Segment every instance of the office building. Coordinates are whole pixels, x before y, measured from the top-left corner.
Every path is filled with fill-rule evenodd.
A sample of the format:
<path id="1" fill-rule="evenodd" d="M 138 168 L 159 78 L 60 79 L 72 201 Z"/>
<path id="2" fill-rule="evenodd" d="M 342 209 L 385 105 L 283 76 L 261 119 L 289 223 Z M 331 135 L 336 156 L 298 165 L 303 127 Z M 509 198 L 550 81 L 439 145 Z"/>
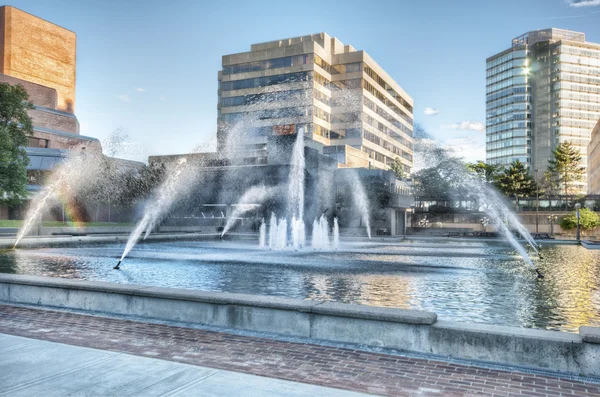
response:
<path id="1" fill-rule="evenodd" d="M 488 163 L 506 165 L 516 160 L 526 163 L 532 173 L 539 169 L 538 178 L 542 177 L 554 148 L 560 143 L 569 141 L 582 153 L 582 166 L 587 167 L 587 150 L 592 129 L 600 116 L 600 44 L 586 42 L 584 33 L 551 28 L 529 32 L 514 39 L 510 48 L 487 59 L 486 66 L 486 159 Z M 582 194 L 587 190 L 587 174 L 577 185 Z"/>
<path id="2" fill-rule="evenodd" d="M 249 52 L 226 55 L 222 57 L 222 69 L 219 73 L 218 134 L 219 152 L 226 153 L 240 164 L 268 164 L 282 160 L 278 148 L 281 137 L 303 133 L 306 138 L 306 145 L 337 161 L 339 167 L 386 169 L 395 158 L 400 158 L 408 175 L 413 167 L 413 100 L 365 51 L 359 51 L 324 33 L 252 45 Z"/>
<path id="3" fill-rule="evenodd" d="M 587 174 L 588 180 L 588 194 L 595 195 L 600 195 L 600 118 L 592 131 L 591 138 L 588 148 L 588 170 Z"/>

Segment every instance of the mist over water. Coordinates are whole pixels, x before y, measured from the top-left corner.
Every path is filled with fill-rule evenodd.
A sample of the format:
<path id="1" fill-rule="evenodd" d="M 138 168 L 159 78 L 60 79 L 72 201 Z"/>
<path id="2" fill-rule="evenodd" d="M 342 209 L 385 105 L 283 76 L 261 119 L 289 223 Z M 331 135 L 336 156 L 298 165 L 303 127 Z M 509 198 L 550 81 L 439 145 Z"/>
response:
<path id="1" fill-rule="evenodd" d="M 144 239 L 146 239 L 154 227 L 166 214 L 176 201 L 188 193 L 191 184 L 189 180 L 193 180 L 191 169 L 188 165 L 186 158 L 181 158 L 175 166 L 167 170 L 167 174 L 164 181 L 157 189 L 152 200 L 148 202 L 144 210 L 144 215 L 130 235 L 120 260 L 124 259 L 135 245 L 143 232 L 145 231 Z"/>
<path id="2" fill-rule="evenodd" d="M 439 170 L 438 174 L 445 179 L 455 181 L 460 181 L 462 191 L 473 197 L 480 207 L 479 209 L 490 218 L 490 224 L 494 226 L 503 237 L 516 250 L 526 263 L 534 267 L 533 263 L 526 250 L 517 240 L 511 231 L 511 228 L 517 231 L 537 253 L 537 246 L 527 229 L 522 225 L 504 198 L 491 184 L 487 183 L 469 171 L 462 161 L 453 157 L 453 152 L 441 147 L 439 143 L 425 136 L 419 136 L 415 143 L 415 159 L 420 158 L 418 165 L 420 169 L 438 167 L 443 162 L 443 170 Z M 464 199 L 464 197 L 456 197 L 456 199 Z"/>

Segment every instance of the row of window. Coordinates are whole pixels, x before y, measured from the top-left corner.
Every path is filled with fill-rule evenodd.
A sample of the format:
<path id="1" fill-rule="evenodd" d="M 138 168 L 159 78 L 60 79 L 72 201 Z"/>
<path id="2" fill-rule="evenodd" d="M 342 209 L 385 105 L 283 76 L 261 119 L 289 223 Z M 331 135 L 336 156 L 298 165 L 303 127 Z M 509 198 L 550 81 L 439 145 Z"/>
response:
<path id="1" fill-rule="evenodd" d="M 531 154 L 531 149 L 530 149 L 526 147 L 513 147 L 511 148 L 506 148 L 491 150 L 490 150 L 485 153 L 491 157 L 509 156 L 514 155 L 527 154 Z"/>
<path id="2" fill-rule="evenodd" d="M 574 83 L 564 82 L 560 82 L 558 83 L 554 83 L 553 88 L 555 90 L 564 90 L 564 89 L 572 91 L 589 93 L 600 94 L 600 86 L 594 86 Z"/>
<path id="3" fill-rule="evenodd" d="M 517 68 L 515 69 L 511 69 L 503 72 L 499 74 L 488 76 L 486 79 L 486 84 L 488 85 L 496 83 L 509 78 L 521 76 L 527 73 L 525 68 Z"/>
<path id="4" fill-rule="evenodd" d="M 346 64 L 331 65 L 325 61 L 317 55 L 314 55 L 315 64 L 317 65 L 327 72 L 333 75 L 337 74 L 341 74 L 359 72 L 363 70 L 363 62 L 358 62 Z"/>
<path id="5" fill-rule="evenodd" d="M 291 56 L 272 59 L 250 62 L 227 66 L 223 67 L 222 75 L 226 75 L 264 70 L 303 65 L 312 63 L 312 54 L 303 54 L 301 55 Z"/>
<path id="6" fill-rule="evenodd" d="M 515 130 L 500 133 L 488 134 L 486 136 L 486 142 L 493 142 L 503 140 L 511 139 L 519 137 L 531 137 L 531 132 L 525 129 Z"/>
<path id="7" fill-rule="evenodd" d="M 309 81 L 310 77 L 310 72 L 298 72 L 296 73 L 292 73 L 270 76 L 259 77 L 247 79 L 224 82 L 220 82 L 220 89 L 223 91 L 227 91 L 244 89 L 265 87 L 273 85 L 305 81 Z"/>
<path id="8" fill-rule="evenodd" d="M 412 161 L 413 157 L 410 153 L 404 151 L 398 147 L 387 141 L 368 131 L 363 131 L 363 137 L 367 140 L 380 146 L 389 151 L 397 155 L 402 157 L 407 160 Z"/>
<path id="9" fill-rule="evenodd" d="M 221 103 L 222 107 L 239 106 L 268 103 L 287 100 L 296 101 L 304 98 L 305 96 L 306 90 L 290 90 L 286 91 L 281 91 L 248 95 L 229 97 L 221 98 Z"/>
<path id="10" fill-rule="evenodd" d="M 486 71 L 486 78 L 489 78 L 501 73 L 511 70 L 523 70 L 525 66 L 526 66 L 524 62 L 520 61 L 511 61 L 513 62 L 503 64 L 499 66 L 493 68 Z"/>
<path id="11" fill-rule="evenodd" d="M 515 122 L 511 122 L 496 126 L 494 126 L 486 128 L 486 132 L 491 134 L 492 133 L 500 132 L 505 131 L 511 129 L 518 129 L 531 128 L 531 122 L 519 121 Z"/>
<path id="12" fill-rule="evenodd" d="M 363 102 L 366 107 L 373 111 L 399 129 L 403 132 L 412 137 L 413 135 L 413 131 L 407 127 L 393 116 L 392 114 L 388 112 L 383 108 L 380 107 L 375 103 L 366 97 L 363 97 Z"/>
<path id="13" fill-rule="evenodd" d="M 372 78 L 375 82 L 395 99 L 411 113 L 414 111 L 411 105 L 398 93 L 388 84 L 386 83 L 384 79 L 380 77 L 377 73 L 372 70 L 369 66 L 365 65 L 364 68 L 365 73 Z"/>
<path id="14" fill-rule="evenodd" d="M 589 110 L 593 111 L 600 112 L 600 103 L 594 103 L 574 101 L 568 100 L 570 101 L 562 101 L 555 103 L 556 108 L 561 108 L 561 110 L 566 108 L 584 110 Z"/>
<path id="15" fill-rule="evenodd" d="M 553 81 L 560 80 L 587 84 L 591 84 L 600 85 L 600 77 L 596 77 L 584 76 L 568 73 L 561 73 L 554 76 Z"/>
<path id="16" fill-rule="evenodd" d="M 500 57 L 496 58 L 492 60 L 487 63 L 487 67 L 488 69 L 502 64 L 509 61 L 516 59 L 526 58 L 527 56 L 527 51 L 525 50 L 516 50 L 518 51 L 513 51 L 506 54 Z"/>
<path id="17" fill-rule="evenodd" d="M 511 104 L 520 103 L 529 104 L 531 101 L 531 95 L 514 95 L 509 97 L 503 98 L 495 101 L 487 102 L 486 105 L 487 110 L 490 111 L 497 108 Z"/>
<path id="18" fill-rule="evenodd" d="M 514 161 L 518 160 L 519 161 L 527 165 L 531 162 L 531 158 L 526 156 L 518 156 L 506 158 L 494 158 L 493 156 L 487 155 L 486 154 L 486 159 L 489 164 L 508 165 Z"/>
<path id="19" fill-rule="evenodd" d="M 577 127 L 588 128 L 591 130 L 595 125 L 597 123 L 597 119 L 588 121 L 584 120 L 565 118 L 559 118 L 561 119 L 557 119 L 554 123 L 555 126 Z"/>
<path id="20" fill-rule="evenodd" d="M 389 136 L 398 141 L 407 147 L 411 149 L 413 148 L 412 143 L 400 134 L 384 125 L 384 124 L 375 119 L 367 114 L 363 114 L 363 122 L 367 124 L 388 136 Z"/>
<path id="21" fill-rule="evenodd" d="M 555 113 L 554 117 L 563 117 L 579 119 L 583 119 L 597 121 L 600 117 L 600 112 L 592 112 L 573 110 L 566 109 L 562 109 Z"/>
<path id="22" fill-rule="evenodd" d="M 523 111 L 532 109 L 530 103 L 515 103 L 500 107 L 486 113 L 486 118 L 490 118 L 517 111 Z"/>
<path id="23" fill-rule="evenodd" d="M 517 120 L 524 120 L 529 119 L 531 118 L 531 114 L 527 113 L 509 113 L 511 114 L 506 114 L 499 117 L 487 118 L 486 123 L 487 126 L 490 126 L 510 121 Z"/>
<path id="24" fill-rule="evenodd" d="M 566 135 L 585 138 L 589 139 L 591 136 L 591 130 L 587 128 L 577 127 L 570 127 L 562 126 L 554 129 L 554 134 L 557 135 Z"/>
<path id="25" fill-rule="evenodd" d="M 565 54 L 577 55 L 587 57 L 595 58 L 599 58 L 600 60 L 600 51 L 590 49 L 586 49 L 564 45 L 563 44 L 560 48 L 560 53 Z"/>
<path id="26" fill-rule="evenodd" d="M 502 90 L 493 94 L 490 94 L 486 96 L 486 102 L 490 102 L 510 95 L 524 93 L 529 92 L 531 91 L 530 87 L 526 86 L 517 86 L 519 87 L 514 87 Z"/>
<path id="27" fill-rule="evenodd" d="M 408 115 L 401 109 L 398 107 L 391 101 L 384 96 L 381 92 L 368 82 L 363 80 L 364 85 L 364 89 L 366 90 L 387 106 L 389 108 L 410 124 L 412 125 L 412 118 Z M 412 107 L 410 110 L 412 111 Z"/>
<path id="28" fill-rule="evenodd" d="M 570 72 L 580 74 L 600 76 L 600 68 L 596 68 L 577 65 L 570 64 L 566 63 L 559 63 L 556 68 L 553 72 Z"/>
<path id="29" fill-rule="evenodd" d="M 570 99 L 579 101 L 600 103 L 600 95 L 596 94 L 589 94 L 565 90 L 561 90 L 555 94 L 555 98 L 566 99 Z"/>
<path id="30" fill-rule="evenodd" d="M 486 150 L 494 150 L 502 148 L 517 146 L 522 146 L 531 145 L 531 141 L 526 139 L 512 139 L 514 140 L 500 141 L 495 142 L 486 144 Z"/>
<path id="31" fill-rule="evenodd" d="M 511 86 L 518 85 L 525 85 L 528 81 L 527 76 L 519 76 L 490 85 L 486 86 L 486 95 L 491 93 Z"/>
<path id="32" fill-rule="evenodd" d="M 555 62 L 565 62 L 578 65 L 587 66 L 600 67 L 600 59 L 595 58 L 579 57 L 574 55 L 562 54 L 556 58 Z"/>
<path id="33" fill-rule="evenodd" d="M 289 107 L 273 109 L 264 109 L 256 111 L 246 112 L 225 113 L 221 115 L 221 120 L 226 123 L 233 124 L 243 121 L 247 122 L 250 121 L 283 118 L 310 116 L 310 107 L 295 106 L 293 107 Z"/>

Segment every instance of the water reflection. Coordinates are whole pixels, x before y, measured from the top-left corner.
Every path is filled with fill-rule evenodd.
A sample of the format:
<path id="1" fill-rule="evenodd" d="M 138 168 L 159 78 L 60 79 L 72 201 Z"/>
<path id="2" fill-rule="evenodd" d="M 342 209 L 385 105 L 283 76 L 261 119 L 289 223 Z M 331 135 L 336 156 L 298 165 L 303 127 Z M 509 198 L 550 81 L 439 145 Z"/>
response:
<path id="1" fill-rule="evenodd" d="M 271 295 L 379 306 L 418 309 L 435 311 L 440 318 L 466 322 L 478 322 L 576 332 L 580 325 L 600 325 L 600 253 L 577 246 L 560 246 L 543 249 L 543 258 L 536 261 L 546 278 L 539 280 L 508 247 L 478 243 L 467 243 L 455 245 L 414 241 L 400 244 L 354 243 L 339 251 L 325 252 L 264 251 L 251 245 L 216 242 L 169 242 L 142 244 L 133 251 L 122 271 L 113 271 L 112 266 L 123 248 L 119 245 L 0 251 L 0 272 L 48 276 L 206 290 Z"/>

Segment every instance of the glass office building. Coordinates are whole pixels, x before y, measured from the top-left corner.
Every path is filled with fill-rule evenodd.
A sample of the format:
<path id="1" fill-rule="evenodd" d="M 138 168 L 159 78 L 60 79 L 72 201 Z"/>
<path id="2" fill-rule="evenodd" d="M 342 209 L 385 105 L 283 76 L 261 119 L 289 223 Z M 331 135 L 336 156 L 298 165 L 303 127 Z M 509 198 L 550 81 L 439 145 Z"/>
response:
<path id="1" fill-rule="evenodd" d="M 515 160 L 525 162 L 533 173 L 538 170 L 538 178 L 542 177 L 554 148 L 561 142 L 569 141 L 582 152 L 582 167 L 587 167 L 587 150 L 592 130 L 600 117 L 600 45 L 586 42 L 584 33 L 555 29 L 545 29 L 529 32 L 512 40 L 512 47 L 487 59 L 486 96 L 486 159 L 488 163 L 505 165 Z M 578 184 L 582 194 L 587 191 L 587 174 Z"/>

